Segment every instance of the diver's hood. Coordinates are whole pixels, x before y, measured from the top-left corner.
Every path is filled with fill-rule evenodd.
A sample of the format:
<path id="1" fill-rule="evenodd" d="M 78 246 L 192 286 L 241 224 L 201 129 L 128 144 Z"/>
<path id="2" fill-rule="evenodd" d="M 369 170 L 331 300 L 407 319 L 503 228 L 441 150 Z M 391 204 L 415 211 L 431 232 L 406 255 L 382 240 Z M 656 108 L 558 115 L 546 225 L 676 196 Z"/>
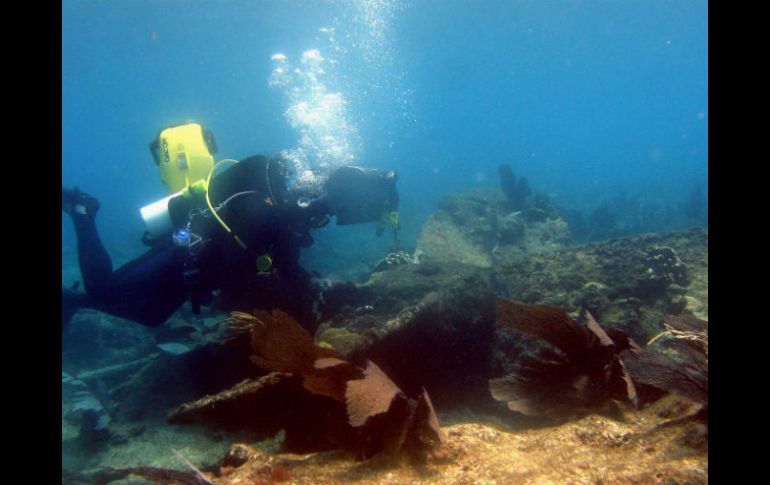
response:
<path id="1" fill-rule="evenodd" d="M 330 176 L 326 184 L 326 188 L 330 210 L 332 214 L 336 215 L 337 225 L 344 225 L 368 222 L 379 221 L 383 214 L 398 209 L 398 195 L 395 188 L 397 173 L 393 170 L 382 170 L 352 166 L 346 166 L 338 169 Z"/>

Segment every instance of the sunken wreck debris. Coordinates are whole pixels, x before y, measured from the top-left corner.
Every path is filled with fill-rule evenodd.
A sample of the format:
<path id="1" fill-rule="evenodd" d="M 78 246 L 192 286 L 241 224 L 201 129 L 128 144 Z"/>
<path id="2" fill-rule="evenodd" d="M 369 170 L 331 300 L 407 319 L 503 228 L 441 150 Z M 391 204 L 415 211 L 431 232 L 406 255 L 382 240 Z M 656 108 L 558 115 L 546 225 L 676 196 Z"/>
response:
<path id="1" fill-rule="evenodd" d="M 585 316 L 587 324 L 582 324 L 568 315 L 564 309 L 546 304 L 536 304 L 530 305 L 501 298 L 497 302 L 497 322 L 523 334 L 541 345 L 517 358 L 510 373 L 506 377 L 489 380 L 491 394 L 496 400 L 505 402 L 510 410 L 529 416 L 543 416 L 549 418 L 561 418 L 597 410 L 611 404 L 612 400 L 629 401 L 636 404 L 636 390 L 619 356 L 620 351 L 639 347 L 619 330 L 602 329 L 588 312 Z"/>
<path id="2" fill-rule="evenodd" d="M 233 388 L 182 406 L 171 412 L 168 420 L 173 423 L 218 422 L 254 429 L 262 433 L 274 433 L 281 429 L 285 430 L 284 451 L 306 452 L 340 448 L 354 452 L 359 459 L 367 459 L 382 452 L 393 457 L 405 451 L 415 456 L 423 456 L 441 443 L 438 420 L 425 390 L 415 399 L 410 399 L 373 361 L 367 361 L 364 369 L 346 360 L 335 350 L 314 344 L 311 335 L 290 317 L 278 309 L 271 313 L 258 311 L 253 314 L 233 313 L 229 321 L 234 330 L 248 336 L 254 353 L 251 357 L 253 364 L 273 372 L 260 379 L 242 382 Z"/>

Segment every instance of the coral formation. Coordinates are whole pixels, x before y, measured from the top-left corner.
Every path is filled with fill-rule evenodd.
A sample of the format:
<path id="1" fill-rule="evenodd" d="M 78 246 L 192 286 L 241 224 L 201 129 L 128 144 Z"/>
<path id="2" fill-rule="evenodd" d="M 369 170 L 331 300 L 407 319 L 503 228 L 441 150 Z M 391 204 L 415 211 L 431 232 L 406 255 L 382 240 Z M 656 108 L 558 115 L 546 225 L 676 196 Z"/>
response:
<path id="1" fill-rule="evenodd" d="M 350 426 L 361 427 L 369 418 L 378 414 L 387 412 L 396 398 L 401 399 L 406 398 L 398 387 L 373 362 L 369 361 L 366 368 L 362 379 L 353 379 L 348 382 L 345 395 Z"/>
<path id="2" fill-rule="evenodd" d="M 373 272 L 384 271 L 402 264 L 414 264 L 418 261 L 406 251 L 398 251 L 390 253 L 374 267 Z"/>

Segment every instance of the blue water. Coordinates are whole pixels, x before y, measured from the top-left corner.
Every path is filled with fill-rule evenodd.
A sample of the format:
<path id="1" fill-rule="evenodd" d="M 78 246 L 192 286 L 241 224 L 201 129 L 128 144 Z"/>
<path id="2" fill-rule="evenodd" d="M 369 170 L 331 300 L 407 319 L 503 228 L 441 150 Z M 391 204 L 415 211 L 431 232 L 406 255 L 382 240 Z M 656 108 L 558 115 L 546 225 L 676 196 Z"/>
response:
<path id="1" fill-rule="evenodd" d="M 147 145 L 167 125 L 194 118 L 215 132 L 220 151 L 216 158 L 239 158 L 301 147 L 301 126 L 285 115 L 293 102 L 286 87 L 269 83 L 278 63 L 271 57 L 282 53 L 293 68 L 310 69 L 301 63 L 302 54 L 316 48 L 323 61 L 315 84 L 344 101 L 343 109 L 322 128 L 348 143 L 346 153 L 357 164 L 398 169 L 404 247 L 412 250 L 422 224 L 445 194 L 498 185 L 497 166 L 505 162 L 559 205 L 587 213 L 616 193 L 636 193 L 657 204 L 679 206 L 695 184 L 708 185 L 708 4 L 702 0 L 553 1 L 389 0 L 290 1 L 136 0 L 128 2 L 67 0 L 62 3 L 62 184 L 75 185 L 101 199 L 98 224 L 107 247 L 119 264 L 144 251 L 139 239 L 143 230 L 138 208 L 166 195 Z M 330 228 L 316 233 L 318 243 L 306 255 L 308 265 L 330 273 L 359 260 L 371 262 L 388 252 L 389 238 L 375 238 L 373 224 L 358 227 Z M 62 216 L 62 246 L 65 265 L 74 262 L 74 236 L 69 220 Z M 686 225 L 689 221 L 661 221 L 661 230 Z"/>

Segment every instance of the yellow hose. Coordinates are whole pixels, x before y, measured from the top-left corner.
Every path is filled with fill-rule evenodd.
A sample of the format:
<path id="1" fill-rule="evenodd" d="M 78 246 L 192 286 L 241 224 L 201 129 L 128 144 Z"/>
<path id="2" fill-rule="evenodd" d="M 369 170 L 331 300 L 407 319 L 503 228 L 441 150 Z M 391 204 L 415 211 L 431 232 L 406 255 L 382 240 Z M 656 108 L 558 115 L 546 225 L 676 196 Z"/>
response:
<path id="1" fill-rule="evenodd" d="M 238 236 L 234 234 L 227 224 L 223 221 L 214 208 L 210 200 L 209 194 L 210 190 L 210 184 L 211 178 L 217 167 L 226 162 L 231 163 L 239 163 L 239 160 L 229 159 L 223 159 L 216 163 L 212 168 L 208 175 L 206 183 L 207 189 L 205 194 L 205 198 L 209 209 L 215 218 L 226 231 L 233 236 L 235 240 L 243 249 L 247 249 L 246 243 L 245 245 Z"/>

